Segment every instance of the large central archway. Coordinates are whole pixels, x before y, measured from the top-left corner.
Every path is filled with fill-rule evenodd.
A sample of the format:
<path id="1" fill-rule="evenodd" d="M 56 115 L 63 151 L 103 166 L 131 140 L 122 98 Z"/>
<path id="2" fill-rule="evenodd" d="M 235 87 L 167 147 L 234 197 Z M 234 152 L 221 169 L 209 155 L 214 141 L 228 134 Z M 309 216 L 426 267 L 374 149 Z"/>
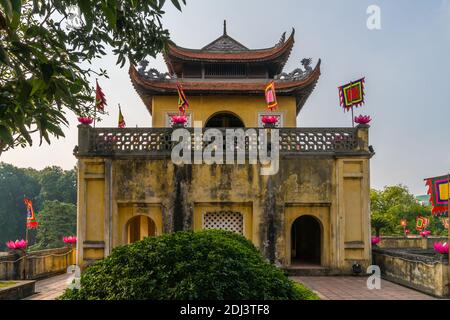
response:
<path id="1" fill-rule="evenodd" d="M 126 240 L 128 244 L 133 243 L 137 241 L 143 240 L 145 237 L 154 236 L 156 235 L 156 226 L 154 221 L 150 218 L 146 216 L 142 215 L 137 215 L 139 216 L 135 216 L 128 221 L 126 226 L 127 240 Z"/>
<path id="2" fill-rule="evenodd" d="M 211 116 L 206 122 L 205 127 L 208 128 L 220 128 L 224 127 L 237 128 L 245 127 L 243 121 L 236 115 L 230 112 L 218 112 Z"/>
<path id="3" fill-rule="evenodd" d="M 321 229 L 320 222 L 312 216 L 305 215 L 296 219 L 292 225 L 291 232 L 291 264 L 302 265 L 321 265 Z"/>

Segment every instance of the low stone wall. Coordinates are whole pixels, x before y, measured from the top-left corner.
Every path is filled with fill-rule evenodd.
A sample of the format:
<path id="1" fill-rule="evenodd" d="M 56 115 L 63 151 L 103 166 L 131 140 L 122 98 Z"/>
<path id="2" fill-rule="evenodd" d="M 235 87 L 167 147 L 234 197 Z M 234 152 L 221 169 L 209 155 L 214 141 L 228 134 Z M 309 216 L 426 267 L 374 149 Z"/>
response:
<path id="1" fill-rule="evenodd" d="M 406 237 L 400 236 L 381 236 L 381 241 L 378 246 L 380 248 L 413 248 L 432 249 L 435 242 L 445 242 L 449 241 L 447 237 L 432 236 L 426 238 L 419 236 L 410 236 Z"/>
<path id="2" fill-rule="evenodd" d="M 449 286 L 448 271 L 449 265 L 448 260 L 448 256 L 444 259 L 442 255 L 438 255 L 431 249 L 397 248 L 384 249 L 378 248 L 374 248 L 372 254 L 373 260 L 373 264 L 380 266 L 382 277 L 388 280 L 420 291 L 438 297 L 447 297 L 449 294 Z"/>
<path id="3" fill-rule="evenodd" d="M 66 272 L 68 266 L 75 264 L 76 258 L 76 252 L 74 249 L 66 248 L 59 248 L 55 249 L 52 249 L 30 252 L 26 257 L 15 254 L 0 255 L 0 280 L 16 280 L 37 279 L 46 277 L 52 275 Z"/>
<path id="4" fill-rule="evenodd" d="M 35 293 L 35 281 L 18 281 L 17 283 L 8 287 L 0 289 L 0 300 L 19 300 L 29 296 Z"/>

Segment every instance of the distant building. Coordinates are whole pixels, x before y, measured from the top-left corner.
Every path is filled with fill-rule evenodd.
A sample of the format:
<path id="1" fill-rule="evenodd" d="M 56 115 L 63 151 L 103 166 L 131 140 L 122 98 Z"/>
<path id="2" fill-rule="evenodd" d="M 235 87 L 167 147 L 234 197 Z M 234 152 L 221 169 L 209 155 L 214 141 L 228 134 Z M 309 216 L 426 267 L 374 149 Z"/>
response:
<path id="1" fill-rule="evenodd" d="M 415 197 L 416 201 L 422 205 L 427 206 L 431 205 L 430 204 L 430 195 L 416 195 Z"/>

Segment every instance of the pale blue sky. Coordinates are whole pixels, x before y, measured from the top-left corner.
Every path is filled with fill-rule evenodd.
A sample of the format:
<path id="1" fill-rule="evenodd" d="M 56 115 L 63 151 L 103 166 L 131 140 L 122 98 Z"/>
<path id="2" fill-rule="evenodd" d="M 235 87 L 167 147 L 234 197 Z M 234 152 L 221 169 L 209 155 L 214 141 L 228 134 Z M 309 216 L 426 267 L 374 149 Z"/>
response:
<path id="1" fill-rule="evenodd" d="M 438 0 L 423 1 L 417 0 L 375 1 L 358 0 L 272 1 L 250 0 L 189 0 L 187 5 L 180 14 L 167 2 L 163 22 L 170 31 L 173 40 L 181 46 L 199 48 L 221 35 L 223 18 L 228 20 L 228 34 L 250 48 L 258 48 L 271 46 L 278 41 L 282 32 L 296 28 L 295 46 L 284 71 L 290 71 L 299 66 L 302 57 L 312 57 L 315 65 L 318 58 L 322 58 L 322 75 L 315 90 L 301 112 L 297 120 L 300 126 L 319 127 L 351 126 L 350 113 L 344 113 L 339 106 L 337 87 L 345 82 L 366 76 L 366 105 L 356 110 L 356 114 L 368 114 L 373 118 L 370 131 L 370 142 L 377 152 L 371 163 L 371 185 L 376 188 L 401 183 L 407 185 L 414 193 L 421 194 L 426 192 L 422 178 L 450 172 L 450 1 Z M 117 103 L 121 103 L 123 112 L 128 126 L 150 126 L 150 116 L 130 83 L 127 66 L 122 69 L 116 67 L 114 57 L 110 56 L 95 63 L 94 67 L 107 69 L 111 79 L 100 80 L 108 101 L 110 115 L 102 122 L 101 126 L 117 126 Z M 65 130 L 67 138 L 53 141 L 51 146 L 46 145 L 10 151 L 3 155 L 0 160 L 23 167 L 43 168 L 48 165 L 57 165 L 67 168 L 73 167 L 76 161 L 71 152 L 77 143 L 76 118 L 70 114 L 71 126 Z M 371 31 L 366 28 L 366 9 L 373 3 L 381 8 L 381 30 Z M 162 59 L 160 56 L 150 64 L 162 71 L 167 71 Z"/>

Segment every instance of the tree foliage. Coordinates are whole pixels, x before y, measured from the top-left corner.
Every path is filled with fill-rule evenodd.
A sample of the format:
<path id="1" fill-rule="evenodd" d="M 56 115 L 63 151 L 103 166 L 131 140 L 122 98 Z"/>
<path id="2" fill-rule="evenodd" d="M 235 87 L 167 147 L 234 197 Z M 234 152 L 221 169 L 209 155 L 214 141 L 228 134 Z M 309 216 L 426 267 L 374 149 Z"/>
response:
<path id="1" fill-rule="evenodd" d="M 0 251 L 5 245 L 6 241 L 24 238 L 25 234 L 26 214 L 26 210 L 23 201 L 24 195 L 33 200 L 38 197 L 40 190 L 39 182 L 31 171 L 26 169 L 21 169 L 9 164 L 4 163 L 0 163 Z"/>
<path id="2" fill-rule="evenodd" d="M 163 49 L 169 37 L 169 32 L 163 28 L 160 19 L 164 13 L 163 8 L 165 0 L 49 0 L 1 0 L 0 5 L 0 153 L 16 146 L 32 145 L 31 133 L 38 132 L 40 136 L 40 144 L 44 140 L 50 143 L 50 136 L 64 137 L 61 127 L 68 124 L 65 114 L 68 109 L 78 115 L 86 115 L 92 113 L 94 99 L 88 78 L 93 75 L 106 76 L 105 70 L 94 70 L 89 67 L 93 60 L 105 56 L 107 47 L 111 47 L 119 65 L 123 67 L 127 60 L 134 64 L 147 56 L 154 56 Z M 172 0 L 173 4 L 181 10 L 179 0 Z"/>
<path id="3" fill-rule="evenodd" d="M 66 290 L 63 299 L 140 300 L 144 299 L 161 300 L 185 300 L 200 299 L 205 300 L 254 299 L 313 299 L 317 297 L 306 288 L 297 286 L 279 269 L 266 261 L 253 244 L 242 236 L 232 232 L 216 230 L 197 232 L 178 232 L 157 237 L 149 237 L 130 245 L 115 248 L 111 255 L 89 267 L 82 275 L 80 290 Z"/>
<path id="4" fill-rule="evenodd" d="M 375 234 L 394 235 L 403 235 L 403 229 L 400 225 L 400 219 L 406 219 L 407 223 L 407 228 L 410 230 L 411 234 L 418 233 L 415 229 L 416 219 L 419 215 L 429 218 L 430 222 L 428 229 L 435 235 L 445 235 L 447 234 L 442 224 L 437 217 L 431 215 L 431 207 L 422 205 L 415 199 L 414 195 L 410 193 L 407 187 L 402 185 L 388 186 L 381 190 L 376 190 L 372 189 L 370 193 L 371 205 L 371 214 L 372 228 Z"/>
<path id="5" fill-rule="evenodd" d="M 36 243 L 29 249 L 36 250 L 50 248 L 55 248 L 64 246 L 62 239 L 65 236 L 76 234 L 76 205 L 69 203 L 65 203 L 55 200 L 51 201 L 46 201 L 44 202 L 37 218 L 39 225 L 36 231 Z"/>
<path id="6" fill-rule="evenodd" d="M 50 234 L 57 234 L 67 232 L 71 229 L 71 234 L 75 234 L 73 227 L 68 230 L 64 229 L 61 231 L 56 230 L 62 225 L 51 222 L 47 224 L 45 219 L 41 220 L 42 211 L 46 202 L 56 200 L 58 205 L 54 205 L 50 207 L 50 211 L 55 212 L 54 208 L 59 206 L 65 213 L 68 205 L 74 210 L 76 203 L 76 170 L 63 170 L 58 167 L 48 167 L 42 170 L 28 169 L 18 168 L 12 165 L 0 162 L 0 251 L 5 248 L 5 241 L 25 238 L 26 209 L 22 199 L 26 196 L 32 200 L 39 224 L 44 223 L 45 230 L 55 227 L 55 230 L 50 230 Z M 31 246 L 34 242 L 37 235 L 42 232 L 47 232 L 40 227 L 36 230 L 29 231 L 29 240 Z M 69 214 L 70 220 L 67 222 L 70 226 L 75 226 L 76 222 L 76 218 L 74 214 Z M 48 216 L 47 211 L 46 209 L 43 216 Z M 37 238 L 47 239 L 44 235 Z M 46 240 L 40 243 L 51 243 Z"/>

